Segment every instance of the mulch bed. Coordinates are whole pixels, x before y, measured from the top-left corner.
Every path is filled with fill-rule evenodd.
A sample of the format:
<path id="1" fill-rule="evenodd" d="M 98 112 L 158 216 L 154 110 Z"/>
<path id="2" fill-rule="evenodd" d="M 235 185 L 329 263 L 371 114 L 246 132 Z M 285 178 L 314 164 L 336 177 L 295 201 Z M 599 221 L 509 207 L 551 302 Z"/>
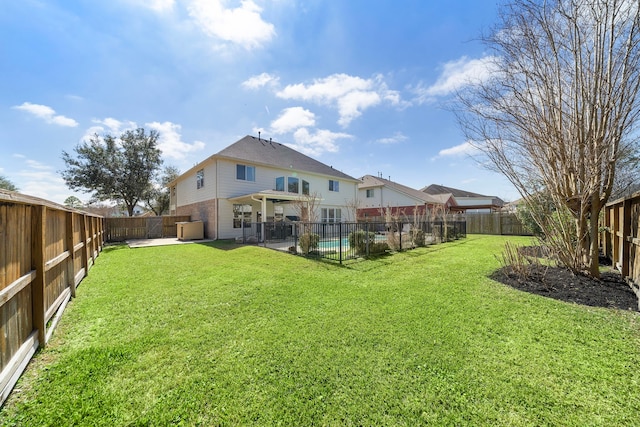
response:
<path id="1" fill-rule="evenodd" d="M 614 308 L 624 310 L 639 311 L 638 300 L 635 294 L 619 273 L 615 272 L 602 272 L 600 280 L 581 275 L 574 274 L 570 270 L 559 267 L 553 267 L 543 268 L 523 280 L 515 274 L 508 274 L 507 266 L 502 268 L 493 273 L 492 279 L 519 290 L 567 302 L 596 307 Z"/>

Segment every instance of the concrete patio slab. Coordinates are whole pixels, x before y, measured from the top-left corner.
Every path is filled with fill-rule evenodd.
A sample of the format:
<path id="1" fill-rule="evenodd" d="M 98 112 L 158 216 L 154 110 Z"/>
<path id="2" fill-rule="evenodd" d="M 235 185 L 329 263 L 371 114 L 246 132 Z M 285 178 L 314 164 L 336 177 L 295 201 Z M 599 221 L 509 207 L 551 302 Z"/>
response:
<path id="1" fill-rule="evenodd" d="M 131 248 L 152 247 L 157 246 L 176 245 L 185 244 L 200 243 L 204 243 L 214 241 L 210 239 L 192 240 L 180 240 L 176 238 L 157 238 L 155 239 L 136 239 L 126 240 L 127 245 Z"/>

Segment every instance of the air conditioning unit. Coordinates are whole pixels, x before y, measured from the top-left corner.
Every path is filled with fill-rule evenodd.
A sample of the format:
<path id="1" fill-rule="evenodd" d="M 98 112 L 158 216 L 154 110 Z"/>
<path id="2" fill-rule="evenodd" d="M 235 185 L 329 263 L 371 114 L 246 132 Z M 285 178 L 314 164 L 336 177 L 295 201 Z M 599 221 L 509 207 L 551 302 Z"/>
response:
<path id="1" fill-rule="evenodd" d="M 191 222 L 177 222 L 177 236 L 179 240 L 202 240 L 204 237 L 204 229 L 202 221 L 195 221 Z"/>

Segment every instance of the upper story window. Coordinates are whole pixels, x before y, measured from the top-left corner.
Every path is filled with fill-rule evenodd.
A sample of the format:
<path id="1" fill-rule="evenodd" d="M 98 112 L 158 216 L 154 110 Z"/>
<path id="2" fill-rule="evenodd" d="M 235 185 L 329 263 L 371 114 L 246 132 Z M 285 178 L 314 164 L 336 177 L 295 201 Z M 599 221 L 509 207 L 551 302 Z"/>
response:
<path id="1" fill-rule="evenodd" d="M 236 166 L 236 179 L 240 180 L 251 181 L 255 182 L 255 166 L 250 166 L 238 164 Z"/>
<path id="2" fill-rule="evenodd" d="M 197 189 L 204 187 L 204 169 L 202 169 L 197 171 L 196 175 Z"/>
<path id="3" fill-rule="evenodd" d="M 339 192 L 339 182 L 335 180 L 329 180 L 329 191 L 338 192 Z"/>
<path id="4" fill-rule="evenodd" d="M 298 194 L 300 193 L 300 183 L 301 181 L 302 194 L 309 195 L 310 189 L 310 185 L 308 181 L 294 177 L 286 177 L 277 177 L 276 180 L 275 191 L 285 191 Z M 286 183 L 286 190 L 285 187 L 285 181 Z"/>
<path id="5" fill-rule="evenodd" d="M 367 189 L 366 192 L 366 198 L 373 198 L 374 196 L 374 189 Z"/>
<path id="6" fill-rule="evenodd" d="M 287 191 L 291 193 L 299 193 L 299 179 L 295 177 L 288 177 L 288 189 Z"/>

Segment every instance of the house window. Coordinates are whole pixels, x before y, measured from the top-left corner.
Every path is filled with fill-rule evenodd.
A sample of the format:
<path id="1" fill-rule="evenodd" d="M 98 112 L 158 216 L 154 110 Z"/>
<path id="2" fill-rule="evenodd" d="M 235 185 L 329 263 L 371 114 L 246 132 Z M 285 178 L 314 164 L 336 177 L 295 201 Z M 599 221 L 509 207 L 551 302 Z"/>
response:
<path id="1" fill-rule="evenodd" d="M 276 180 L 276 184 L 275 191 L 285 191 L 285 178 L 283 177 L 277 177 Z"/>
<path id="2" fill-rule="evenodd" d="M 288 177 L 288 192 L 293 193 L 299 193 L 299 179 L 295 177 Z"/>
<path id="3" fill-rule="evenodd" d="M 374 196 L 374 189 L 367 189 L 366 192 L 366 198 L 373 198 Z"/>
<path id="4" fill-rule="evenodd" d="M 329 191 L 338 192 L 339 192 L 339 182 L 334 180 L 329 180 Z"/>
<path id="5" fill-rule="evenodd" d="M 240 180 L 251 181 L 255 182 L 255 167 L 253 166 L 242 165 L 238 164 L 237 166 L 236 164 L 236 179 Z"/>
<path id="6" fill-rule="evenodd" d="M 233 228 L 242 228 L 243 224 L 245 228 L 251 227 L 252 205 L 233 204 Z"/>
<path id="7" fill-rule="evenodd" d="M 302 180 L 302 193 L 305 195 L 309 195 L 310 186 L 308 181 Z"/>
<path id="8" fill-rule="evenodd" d="M 197 171 L 196 176 L 197 185 L 197 189 L 204 187 L 204 169 L 202 169 Z"/>
<path id="9" fill-rule="evenodd" d="M 321 211 L 321 217 L 322 222 L 326 223 L 330 223 L 341 222 L 341 209 L 339 208 L 322 208 Z"/>

